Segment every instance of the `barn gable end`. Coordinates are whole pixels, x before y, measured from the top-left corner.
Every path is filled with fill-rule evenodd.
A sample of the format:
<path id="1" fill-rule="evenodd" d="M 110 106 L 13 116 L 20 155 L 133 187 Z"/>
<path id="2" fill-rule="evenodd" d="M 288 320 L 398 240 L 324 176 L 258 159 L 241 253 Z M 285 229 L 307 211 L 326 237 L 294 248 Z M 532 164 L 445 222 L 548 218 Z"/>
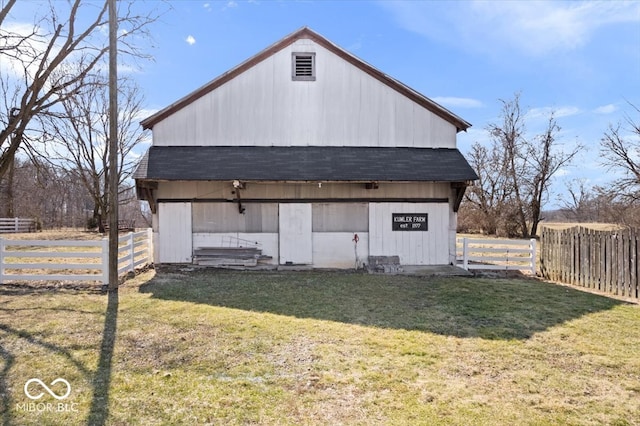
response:
<path id="1" fill-rule="evenodd" d="M 351 267 L 368 263 L 368 256 L 398 256 L 402 264 L 451 264 L 455 259 L 456 212 L 467 184 L 478 178 L 456 147 L 456 134 L 471 125 L 438 104 L 359 59 L 305 27 L 283 39 L 199 89 L 141 122 L 144 127 L 153 130 L 153 144 L 134 176 L 140 198 L 148 200 L 154 214 L 154 232 L 160 249 L 158 262 L 197 261 L 203 247 L 256 243 L 262 248 L 264 262 L 275 265 L 303 263 L 316 267 Z M 190 221 L 177 231 L 171 229 L 167 219 L 189 215 Z M 162 245 L 178 246 L 179 254 Z"/>

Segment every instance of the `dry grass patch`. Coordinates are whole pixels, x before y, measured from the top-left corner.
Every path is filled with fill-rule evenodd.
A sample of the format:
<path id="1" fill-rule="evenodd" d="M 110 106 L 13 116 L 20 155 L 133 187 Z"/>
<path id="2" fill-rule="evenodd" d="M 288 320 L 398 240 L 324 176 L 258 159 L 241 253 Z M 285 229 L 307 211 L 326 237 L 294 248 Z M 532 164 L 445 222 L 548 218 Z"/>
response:
<path id="1" fill-rule="evenodd" d="M 461 425 L 510 424 L 639 424 L 640 406 L 640 307 L 534 280 L 439 279 L 318 272 L 296 273 L 262 273 L 211 271 L 175 272 L 145 273 L 121 287 L 117 303 L 100 294 L 86 291 L 24 289 L 17 287 L 0 288 L 0 418 L 8 424 L 304 424 L 457 424 Z M 62 376 L 74 387 L 68 402 L 75 404 L 76 412 L 25 412 L 20 404 L 28 402 L 21 387 L 32 376 L 47 382 Z M 48 394 L 42 401 L 54 402 Z"/>
<path id="2" fill-rule="evenodd" d="M 103 238 L 103 234 L 98 233 L 94 231 L 90 231 L 74 228 L 62 228 L 64 229 L 46 230 L 30 233 L 12 233 L 0 234 L 0 238 L 22 240 L 73 240 L 77 241 L 88 240 L 99 240 Z"/>
<path id="3" fill-rule="evenodd" d="M 615 230 L 624 229 L 624 226 L 616 224 L 607 223 L 573 222 L 545 222 L 540 224 L 540 228 L 545 227 L 556 229 L 566 229 L 579 226 L 585 228 L 601 231 L 611 231 Z"/>

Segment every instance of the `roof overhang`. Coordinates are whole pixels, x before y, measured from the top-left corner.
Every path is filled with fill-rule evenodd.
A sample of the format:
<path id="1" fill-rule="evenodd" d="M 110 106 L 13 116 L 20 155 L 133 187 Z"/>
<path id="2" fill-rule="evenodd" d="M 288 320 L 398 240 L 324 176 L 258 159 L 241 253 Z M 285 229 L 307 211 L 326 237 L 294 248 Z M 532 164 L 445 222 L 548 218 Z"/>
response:
<path id="1" fill-rule="evenodd" d="M 211 181 L 310 182 L 451 182 L 465 183 L 479 178 L 460 152 L 456 149 L 435 148 L 381 147 L 298 147 L 242 146 L 229 147 L 175 146 L 166 147 L 152 146 L 142 160 L 133 177 L 140 181 Z"/>

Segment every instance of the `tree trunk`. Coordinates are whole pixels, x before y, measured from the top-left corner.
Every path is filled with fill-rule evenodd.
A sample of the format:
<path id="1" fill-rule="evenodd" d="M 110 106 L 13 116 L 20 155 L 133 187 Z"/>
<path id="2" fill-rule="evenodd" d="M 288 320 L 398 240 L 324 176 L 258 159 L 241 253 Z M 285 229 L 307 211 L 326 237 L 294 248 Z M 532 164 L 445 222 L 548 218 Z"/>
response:
<path id="1" fill-rule="evenodd" d="M 6 217 L 10 218 L 15 217 L 14 186 L 15 164 L 15 158 L 10 161 L 10 163 L 7 172 L 6 199 L 5 197 L 6 205 Z"/>

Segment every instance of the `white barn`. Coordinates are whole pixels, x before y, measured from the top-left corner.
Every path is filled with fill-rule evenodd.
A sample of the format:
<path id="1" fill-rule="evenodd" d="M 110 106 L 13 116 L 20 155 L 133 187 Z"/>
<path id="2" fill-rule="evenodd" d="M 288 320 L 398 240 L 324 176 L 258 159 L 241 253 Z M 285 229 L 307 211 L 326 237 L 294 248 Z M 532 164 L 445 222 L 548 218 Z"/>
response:
<path id="1" fill-rule="evenodd" d="M 235 264 L 228 252 L 220 256 L 217 247 L 257 245 L 262 254 L 261 263 L 276 265 L 307 265 L 312 267 L 349 268 L 390 256 L 404 265 L 431 265 L 454 264 L 457 211 L 466 187 L 478 177 L 456 147 L 456 134 L 469 128 L 469 123 L 426 97 L 366 63 L 307 28 L 302 28 L 142 122 L 143 127 L 152 130 L 153 142 L 134 175 L 139 197 L 148 201 L 152 212 L 156 263 L 190 263 L 205 260 L 207 253 L 219 259 L 212 264 Z"/>

